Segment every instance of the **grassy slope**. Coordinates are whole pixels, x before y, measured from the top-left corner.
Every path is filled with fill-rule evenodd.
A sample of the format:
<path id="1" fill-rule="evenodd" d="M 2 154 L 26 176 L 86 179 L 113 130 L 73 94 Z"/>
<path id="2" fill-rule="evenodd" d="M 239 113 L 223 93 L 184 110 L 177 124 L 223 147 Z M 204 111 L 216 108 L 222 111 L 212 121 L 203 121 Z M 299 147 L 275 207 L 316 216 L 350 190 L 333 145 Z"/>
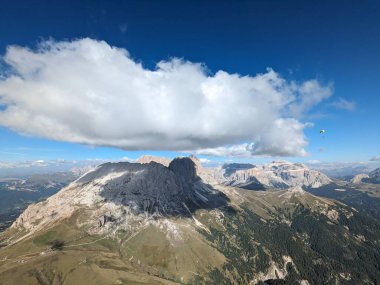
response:
<path id="1" fill-rule="evenodd" d="M 285 280 L 270 280 L 271 284 L 295 284 L 296 280 L 308 280 L 312 284 L 376 284 L 380 283 L 380 225 L 379 221 L 357 213 L 350 217 L 348 208 L 343 205 L 324 198 L 317 198 L 308 194 L 299 196 L 290 196 L 287 201 L 283 204 L 283 191 L 264 193 L 238 190 L 239 194 L 244 197 L 246 202 L 241 204 L 237 213 L 225 213 L 222 227 L 210 227 L 211 233 L 202 232 L 228 260 L 221 270 L 217 269 L 212 271 L 213 284 L 246 284 L 254 278 L 253 272 L 265 272 L 273 260 L 281 268 L 288 267 L 288 274 Z M 319 212 L 326 207 L 330 210 L 335 210 L 339 214 L 338 221 L 331 220 Z M 291 256 L 295 264 L 284 264 L 283 256 Z M 350 280 L 345 280 L 346 274 L 350 275 Z"/>
<path id="2" fill-rule="evenodd" d="M 0 284 L 82 284 L 85 277 L 87 284 L 176 284 L 180 283 L 205 284 L 246 284 L 260 272 L 266 272 L 273 260 L 280 269 L 286 267 L 289 273 L 285 281 L 273 281 L 279 284 L 294 284 L 295 280 L 307 279 L 313 284 L 333 284 L 337 279 L 343 284 L 357 284 L 365 280 L 371 282 L 380 281 L 380 268 L 375 264 L 380 264 L 380 230 L 378 222 L 356 215 L 352 218 L 346 218 L 344 206 L 323 198 L 316 198 L 308 194 L 288 197 L 284 204 L 284 191 L 270 192 L 261 192 L 242 190 L 224 187 L 223 191 L 231 197 L 231 207 L 221 210 L 219 219 L 213 211 L 199 210 L 193 216 L 211 231 L 198 228 L 198 232 L 187 225 L 188 221 L 180 219 L 176 221 L 182 231 L 182 242 L 175 240 L 153 226 L 148 226 L 137 233 L 120 232 L 117 239 L 88 235 L 85 230 L 75 226 L 78 219 L 85 220 L 85 213 L 80 213 L 54 227 L 28 239 L 0 250 Z M 340 219 L 339 223 L 335 223 L 318 213 L 324 207 L 338 210 Z M 66 242 L 61 250 L 51 251 L 47 250 L 55 239 Z M 0 235 L 0 240 L 19 233 L 11 229 Z M 352 274 L 351 281 L 345 281 L 338 275 L 343 272 Z M 291 255 L 295 265 L 285 264 L 283 256 Z"/>
<path id="3" fill-rule="evenodd" d="M 205 239 L 197 232 L 184 224 L 182 228 L 182 241 L 174 242 L 167 238 L 165 234 L 153 226 L 149 226 L 138 233 L 131 235 L 131 233 L 119 233 L 118 238 L 112 239 L 105 236 L 89 236 L 85 231 L 74 226 L 79 216 L 83 219 L 83 213 L 78 213 L 72 217 L 51 228 L 47 229 L 43 232 L 10 246 L 4 247 L 0 250 L 0 284 L 49 284 L 81 284 L 85 275 L 87 284 L 176 284 L 187 281 L 196 274 L 207 275 L 210 267 L 220 266 L 224 261 L 224 257 L 207 243 Z M 1 241 L 15 234 L 22 235 L 11 229 L 0 235 Z M 58 240 L 63 241 L 63 247 L 54 251 L 50 249 L 53 243 Z M 184 222 L 179 220 L 179 224 Z"/>

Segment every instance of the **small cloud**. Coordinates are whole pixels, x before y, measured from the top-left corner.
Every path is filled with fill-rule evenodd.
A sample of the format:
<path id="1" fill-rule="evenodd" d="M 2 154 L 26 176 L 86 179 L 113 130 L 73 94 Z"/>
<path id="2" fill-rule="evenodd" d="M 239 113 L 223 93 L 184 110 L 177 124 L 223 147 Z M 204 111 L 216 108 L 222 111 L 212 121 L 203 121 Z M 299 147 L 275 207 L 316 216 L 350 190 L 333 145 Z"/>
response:
<path id="1" fill-rule="evenodd" d="M 199 161 L 203 164 L 207 164 L 211 162 L 212 161 L 206 158 L 200 158 Z"/>
<path id="2" fill-rule="evenodd" d="M 125 156 L 121 158 L 121 161 L 132 162 L 136 162 L 136 159 L 133 159 Z"/>
<path id="3" fill-rule="evenodd" d="M 339 97 L 341 98 L 337 98 L 339 99 L 329 104 L 331 106 L 338 109 L 341 109 L 349 111 L 354 111 L 356 108 L 356 102 L 347 100 L 343 98 Z"/>
<path id="4" fill-rule="evenodd" d="M 194 152 L 198 155 L 207 155 L 223 157 L 233 156 L 238 157 L 251 157 L 252 153 L 253 144 L 243 143 L 245 144 L 234 145 L 226 147 L 207 148 L 203 149 L 197 150 Z"/>
<path id="5" fill-rule="evenodd" d="M 319 164 L 322 162 L 318 160 L 309 160 L 308 163 L 311 164 Z"/>
<path id="6" fill-rule="evenodd" d="M 331 83 L 327 86 L 321 86 L 319 82 L 315 80 L 309 80 L 297 87 L 295 85 L 297 91 L 299 95 L 289 106 L 290 113 L 293 117 L 297 118 L 301 118 L 322 101 L 327 99 L 332 96 L 333 92 L 333 84 Z"/>
<path id="7" fill-rule="evenodd" d="M 332 114 L 329 114 L 321 112 L 316 112 L 309 114 L 305 115 L 305 119 L 306 118 L 309 120 L 322 119 L 326 119 L 332 116 L 330 115 Z"/>
<path id="8" fill-rule="evenodd" d="M 37 161 L 32 161 L 31 164 L 31 166 L 47 166 L 47 163 L 43 160 L 35 160 Z"/>
<path id="9" fill-rule="evenodd" d="M 370 161 L 380 161 L 380 155 L 378 156 L 376 156 L 370 159 Z"/>

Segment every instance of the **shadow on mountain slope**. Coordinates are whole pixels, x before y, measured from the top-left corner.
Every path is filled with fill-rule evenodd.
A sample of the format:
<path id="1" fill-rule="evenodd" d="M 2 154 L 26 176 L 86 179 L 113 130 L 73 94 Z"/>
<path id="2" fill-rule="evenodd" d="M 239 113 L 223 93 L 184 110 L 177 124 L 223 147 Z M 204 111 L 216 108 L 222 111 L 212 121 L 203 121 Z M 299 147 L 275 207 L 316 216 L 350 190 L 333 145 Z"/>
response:
<path id="1" fill-rule="evenodd" d="M 323 186 L 317 189 L 309 188 L 306 189 L 308 192 L 316 196 L 325 197 L 330 199 L 334 199 L 344 203 L 349 206 L 353 207 L 361 212 L 369 215 L 377 219 L 380 219 L 380 198 L 374 197 L 365 192 L 354 189 L 350 187 L 346 187 L 332 183 L 331 184 Z"/>
<path id="2" fill-rule="evenodd" d="M 89 173 L 77 181 L 77 183 L 84 184 L 92 182 L 99 179 L 105 181 L 103 188 L 100 194 L 104 198 L 106 202 L 112 202 L 118 205 L 128 206 L 134 213 L 147 213 L 155 215 L 168 216 L 191 216 L 191 213 L 199 209 L 209 209 L 227 207 L 229 199 L 225 194 L 215 189 L 210 185 L 203 182 L 196 172 L 196 167 L 193 161 L 189 158 L 176 158 L 166 167 L 158 163 L 152 162 L 148 164 L 131 163 L 125 162 L 103 164 L 94 171 Z M 112 175 L 116 178 L 106 178 Z"/>

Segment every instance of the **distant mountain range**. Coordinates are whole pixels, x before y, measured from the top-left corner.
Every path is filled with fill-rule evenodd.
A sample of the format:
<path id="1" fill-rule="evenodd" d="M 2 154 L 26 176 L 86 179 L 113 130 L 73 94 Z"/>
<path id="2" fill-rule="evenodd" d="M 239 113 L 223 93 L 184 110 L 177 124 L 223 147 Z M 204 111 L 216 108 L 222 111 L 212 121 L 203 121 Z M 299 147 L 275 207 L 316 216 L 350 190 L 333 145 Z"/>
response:
<path id="1" fill-rule="evenodd" d="M 190 156 L 198 170 L 198 174 L 205 181 L 211 184 L 220 184 L 238 187 L 251 190 L 263 190 L 267 188 L 284 189 L 296 186 L 315 188 L 331 183 L 331 179 L 324 174 L 318 171 L 310 169 L 306 165 L 298 163 L 292 163 L 284 161 L 275 161 L 271 163 L 260 166 L 256 166 L 252 164 L 231 163 L 215 168 L 203 168 L 200 162 L 196 157 Z M 144 156 L 137 161 L 141 163 L 148 163 L 153 161 L 168 166 L 171 160 L 152 156 Z"/>
<path id="2" fill-rule="evenodd" d="M 355 176 L 355 177 L 351 179 L 351 182 L 356 184 L 359 183 L 365 183 L 380 184 L 380 168 L 378 168 L 374 170 L 367 174 L 359 174 Z"/>
<path id="3" fill-rule="evenodd" d="M 216 170 L 214 176 L 219 183 L 226 185 L 235 186 L 253 190 L 268 187 L 283 189 L 296 186 L 316 188 L 331 183 L 331 180 L 325 175 L 317 171 L 309 169 L 306 165 L 281 161 L 260 166 L 256 166 L 247 164 L 226 164 Z"/>
<path id="4" fill-rule="evenodd" d="M 30 206 L 20 215 L 10 228 L 0 234 L 0 270 L 1 284 L 83 284 L 84 280 L 89 284 L 341 284 L 378 284 L 380 280 L 380 221 L 338 201 L 315 196 L 305 191 L 326 191 L 329 186 L 336 194 L 345 192 L 323 174 L 311 170 L 300 164 L 277 162 L 258 167 L 247 164 L 229 164 L 216 169 L 204 169 L 196 158 L 176 158 L 165 165 L 155 162 L 156 158 L 150 156 L 139 163 L 120 162 L 103 164 L 85 174 L 46 200 Z M 265 191 L 251 191 L 240 187 L 252 188 L 261 185 Z"/>

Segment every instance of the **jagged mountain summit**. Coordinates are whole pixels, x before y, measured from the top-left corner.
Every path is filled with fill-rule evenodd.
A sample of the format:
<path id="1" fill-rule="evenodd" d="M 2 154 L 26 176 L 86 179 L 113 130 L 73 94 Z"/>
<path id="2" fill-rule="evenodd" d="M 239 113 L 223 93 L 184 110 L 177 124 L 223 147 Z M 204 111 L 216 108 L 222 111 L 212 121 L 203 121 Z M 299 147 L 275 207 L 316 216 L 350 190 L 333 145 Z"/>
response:
<path id="1" fill-rule="evenodd" d="M 332 183 L 331 179 L 326 175 L 316 170 L 310 169 L 306 165 L 299 163 L 292 163 L 285 161 L 274 161 L 271 163 L 257 166 L 249 163 L 227 163 L 219 167 L 213 168 L 204 168 L 198 159 L 193 156 L 188 157 L 195 163 L 198 175 L 206 182 L 213 185 L 219 184 L 238 187 L 251 190 L 263 190 L 267 188 L 284 189 L 296 186 L 302 186 L 308 188 L 317 188 Z M 168 166 L 170 162 L 170 159 L 151 156 L 143 156 L 137 160 L 141 163 L 148 163 L 153 161 Z"/>
<path id="2" fill-rule="evenodd" d="M 227 204 L 228 198 L 221 192 L 214 189 L 209 185 L 203 182 L 196 172 L 196 166 L 190 158 L 176 158 L 166 167 L 159 163 L 153 162 L 143 164 L 124 162 L 103 164 L 83 176 L 57 194 L 49 198 L 43 203 L 30 206 L 15 222 L 14 226 L 22 226 L 29 230 L 34 231 L 68 217 L 77 210 L 84 207 L 97 209 L 90 220 L 96 222 L 92 226 L 96 228 L 98 217 L 103 220 L 114 220 L 113 227 L 117 229 L 128 224 L 128 218 L 130 214 L 137 215 L 147 214 L 155 216 L 191 216 L 191 212 L 199 208 L 214 208 L 223 206 Z"/>
<path id="3" fill-rule="evenodd" d="M 380 273 L 374 260 L 380 260 L 379 235 L 379 222 L 362 216 L 355 210 L 336 201 L 314 196 L 302 189 L 302 184 L 285 190 L 252 191 L 224 185 L 209 185 L 199 175 L 207 173 L 194 157 L 173 159 L 167 167 L 156 162 L 144 163 L 106 163 L 89 172 L 45 201 L 30 206 L 9 229 L 0 234 L 0 284 L 58 284 L 62 285 L 83 284 L 84 275 L 88 284 L 346 284 L 373 284 L 380 281 Z M 234 165 L 238 169 L 249 167 Z"/>
<path id="4" fill-rule="evenodd" d="M 284 189 L 296 186 L 301 186 L 313 188 L 317 188 L 327 184 L 331 183 L 331 179 L 322 173 L 315 170 L 309 169 L 306 165 L 298 163 L 291 163 L 284 161 L 280 161 L 260 166 L 256 166 L 249 164 L 226 164 L 216 170 L 214 176 L 219 183 L 226 185 L 241 187 L 247 189 L 260 190 L 266 187 L 270 187 Z"/>
<path id="5" fill-rule="evenodd" d="M 193 161 L 194 165 L 195 165 L 196 175 L 198 176 L 205 182 L 212 185 L 219 184 L 217 180 L 214 179 L 214 171 L 216 171 L 212 168 L 204 168 L 198 158 L 192 155 L 191 154 L 188 158 Z M 155 156 L 147 155 L 142 155 L 137 161 L 137 163 L 140 163 L 144 164 L 152 162 L 155 162 L 163 165 L 168 167 L 170 163 L 172 160 L 168 158 Z"/>

